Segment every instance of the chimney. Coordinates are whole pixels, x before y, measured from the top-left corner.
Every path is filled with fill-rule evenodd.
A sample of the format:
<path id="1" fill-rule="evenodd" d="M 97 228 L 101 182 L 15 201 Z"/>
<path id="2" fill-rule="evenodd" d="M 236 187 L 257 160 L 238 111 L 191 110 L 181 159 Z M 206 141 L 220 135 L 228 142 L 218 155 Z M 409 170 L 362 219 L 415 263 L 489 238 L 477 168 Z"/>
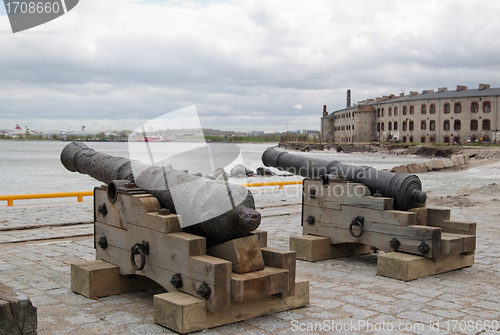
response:
<path id="1" fill-rule="evenodd" d="M 410 95 L 409 93 L 410 97 L 413 96 L 418 95 L 418 92 L 414 91 L 410 91 Z"/>
<path id="2" fill-rule="evenodd" d="M 327 106 L 325 105 L 323 105 L 323 117 L 324 117 L 328 115 L 327 110 Z"/>
<path id="3" fill-rule="evenodd" d="M 349 88 L 347 91 L 347 102 L 346 106 L 347 108 L 351 107 L 351 91 Z"/>
<path id="4" fill-rule="evenodd" d="M 467 86 L 459 85 L 457 85 L 457 91 L 466 90 L 467 90 Z"/>
<path id="5" fill-rule="evenodd" d="M 490 87 L 490 85 L 488 84 L 479 84 L 479 90 L 485 89 L 489 89 Z"/>
<path id="6" fill-rule="evenodd" d="M 443 88 L 438 88 L 438 92 L 443 92 L 449 90 L 445 87 L 441 87 Z"/>
<path id="7" fill-rule="evenodd" d="M 424 90 L 423 89 L 422 94 L 428 93 L 431 93 L 435 91 L 432 89 L 428 89 L 430 90 Z"/>
<path id="8" fill-rule="evenodd" d="M 401 92 L 400 95 L 400 97 L 403 97 L 404 96 L 404 92 Z"/>

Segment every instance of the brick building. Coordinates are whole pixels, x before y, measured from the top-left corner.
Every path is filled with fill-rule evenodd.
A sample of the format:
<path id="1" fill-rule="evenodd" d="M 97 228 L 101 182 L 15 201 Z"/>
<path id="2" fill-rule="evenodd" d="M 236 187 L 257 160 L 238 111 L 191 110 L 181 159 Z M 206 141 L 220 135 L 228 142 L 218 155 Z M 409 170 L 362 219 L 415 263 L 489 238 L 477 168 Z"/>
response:
<path id="1" fill-rule="evenodd" d="M 394 95 L 360 101 L 358 105 L 350 106 L 350 91 L 348 91 L 348 98 L 347 107 L 328 114 L 325 106 L 321 123 L 322 141 L 345 142 L 357 142 L 395 140 L 399 140 L 406 143 L 439 143 L 498 142 L 498 133 L 500 126 L 498 117 L 500 88 L 492 88 L 488 85 L 480 84 L 478 89 L 469 89 L 465 86 L 457 86 L 457 91 L 449 91 L 445 88 L 439 88 L 437 92 L 433 90 L 426 90 L 421 93 L 412 92 L 408 95 Z"/>

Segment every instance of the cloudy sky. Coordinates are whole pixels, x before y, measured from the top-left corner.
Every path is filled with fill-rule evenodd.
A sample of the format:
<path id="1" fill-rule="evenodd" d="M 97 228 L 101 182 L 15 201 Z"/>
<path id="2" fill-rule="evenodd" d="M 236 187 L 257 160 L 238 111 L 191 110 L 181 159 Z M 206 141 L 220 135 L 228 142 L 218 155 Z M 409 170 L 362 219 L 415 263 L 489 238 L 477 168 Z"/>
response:
<path id="1" fill-rule="evenodd" d="M 352 89 L 353 102 L 377 96 L 442 87 L 453 89 L 462 84 L 477 89 L 479 82 L 500 88 L 500 2 L 487 0 L 424 1 L 420 0 L 394 1 L 372 0 L 280 1 L 225 1 L 82 0 L 73 10 L 53 21 L 26 31 L 13 34 L 4 7 L 0 9 L 0 129 L 13 129 L 16 123 L 35 129 L 78 130 L 83 124 L 89 129 L 135 129 L 142 123 L 166 113 L 194 105 L 200 116 L 203 127 L 227 130 L 249 130 L 280 131 L 300 129 L 319 129 L 322 105 L 327 104 L 329 112 L 345 107 L 346 89 Z"/>

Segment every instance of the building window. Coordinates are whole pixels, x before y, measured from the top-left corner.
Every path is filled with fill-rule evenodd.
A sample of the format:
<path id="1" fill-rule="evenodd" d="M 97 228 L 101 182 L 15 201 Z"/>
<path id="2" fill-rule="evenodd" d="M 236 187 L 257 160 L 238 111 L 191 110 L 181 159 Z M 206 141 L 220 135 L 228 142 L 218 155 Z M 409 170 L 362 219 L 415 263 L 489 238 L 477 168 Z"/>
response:
<path id="1" fill-rule="evenodd" d="M 405 131 L 407 130 L 407 121 L 403 121 L 402 126 L 402 130 Z"/>
<path id="2" fill-rule="evenodd" d="M 391 131 L 392 129 L 392 122 L 388 122 L 388 130 Z"/>
<path id="3" fill-rule="evenodd" d="M 445 120 L 443 124 L 443 130 L 445 131 L 449 131 L 450 129 L 450 124 L 449 120 Z"/>
<path id="4" fill-rule="evenodd" d="M 475 131 L 478 130 L 478 120 L 471 120 L 470 125 L 470 127 L 471 131 Z"/>
<path id="5" fill-rule="evenodd" d="M 388 115 L 391 116 L 392 116 L 392 109 L 390 106 L 388 110 Z"/>
<path id="6" fill-rule="evenodd" d="M 407 137 L 405 136 L 402 137 L 402 142 L 405 143 L 407 139 Z"/>
<path id="7" fill-rule="evenodd" d="M 462 143 L 460 141 L 460 136 L 454 136 L 453 138 L 454 144 L 458 144 Z"/>
<path id="8" fill-rule="evenodd" d="M 394 121 L 394 130 L 398 130 L 398 122 L 396 121 Z"/>
<path id="9" fill-rule="evenodd" d="M 435 114 L 436 111 L 435 104 L 431 104 L 430 107 L 430 114 Z"/>
<path id="10" fill-rule="evenodd" d="M 407 115 L 407 106 L 403 106 L 403 113 L 402 111 L 403 115 Z"/>
<path id="11" fill-rule="evenodd" d="M 384 122 L 382 122 L 381 125 L 381 131 L 384 131 Z"/>
<path id="12" fill-rule="evenodd" d="M 412 104 L 409 109 L 409 114 L 412 115 L 414 114 L 414 107 Z"/>
<path id="13" fill-rule="evenodd" d="M 482 122 L 482 129 L 485 130 L 489 130 L 491 129 L 490 124 L 490 120 L 486 119 L 485 118 Z"/>
<path id="14" fill-rule="evenodd" d="M 380 131 L 380 123 L 381 122 L 377 123 L 377 131 L 381 132 Z"/>
<path id="15" fill-rule="evenodd" d="M 478 113 L 478 103 L 476 102 L 472 102 L 471 105 L 471 113 Z"/>
<path id="16" fill-rule="evenodd" d="M 424 137 L 426 136 L 421 136 L 421 143 L 425 143 L 426 138 Z"/>
<path id="17" fill-rule="evenodd" d="M 457 131 L 461 130 L 461 121 L 459 120 L 454 120 L 454 130 Z"/>
<path id="18" fill-rule="evenodd" d="M 421 121 L 421 130 L 426 130 L 426 121 Z"/>
<path id="19" fill-rule="evenodd" d="M 354 130 L 354 125 L 352 125 L 352 130 Z"/>
<path id="20" fill-rule="evenodd" d="M 484 135 L 482 138 L 482 141 L 488 143 L 490 142 L 490 139 L 488 135 Z"/>
<path id="21" fill-rule="evenodd" d="M 398 114 L 398 108 L 396 107 L 394 107 L 394 116 L 397 116 Z"/>
<path id="22" fill-rule="evenodd" d="M 412 143 L 414 142 L 414 140 L 413 136 L 409 136 L 409 142 Z"/>
<path id="23" fill-rule="evenodd" d="M 434 143 L 435 141 L 435 137 L 434 136 L 430 136 L 429 138 L 429 142 Z"/>
<path id="24" fill-rule="evenodd" d="M 483 112 L 485 113 L 489 113 L 490 111 L 490 103 L 489 101 L 485 101 L 484 103 L 483 101 Z"/>
<path id="25" fill-rule="evenodd" d="M 433 120 L 431 120 L 429 124 L 429 129 L 430 131 L 434 131 L 435 129 L 435 121 Z"/>
<path id="26" fill-rule="evenodd" d="M 380 108 L 378 108 L 377 111 L 377 117 L 380 117 Z"/>
<path id="27" fill-rule="evenodd" d="M 421 106 L 421 114 L 426 114 L 426 106 L 427 105 L 423 104 Z"/>
<path id="28" fill-rule="evenodd" d="M 454 111 L 456 114 L 461 113 L 461 103 L 455 103 L 454 107 Z"/>
<path id="29" fill-rule="evenodd" d="M 444 114 L 449 114 L 450 112 L 450 105 L 449 103 L 445 103 L 444 106 Z"/>
<path id="30" fill-rule="evenodd" d="M 414 129 L 414 122 L 410 120 L 409 123 L 409 131 L 413 131 Z M 412 140 L 411 142 L 413 142 Z"/>
<path id="31" fill-rule="evenodd" d="M 443 141 L 445 144 L 449 144 L 450 143 L 450 139 L 449 136 L 444 136 Z"/>
<path id="32" fill-rule="evenodd" d="M 382 108 L 381 111 L 381 117 L 384 117 L 384 108 Z"/>

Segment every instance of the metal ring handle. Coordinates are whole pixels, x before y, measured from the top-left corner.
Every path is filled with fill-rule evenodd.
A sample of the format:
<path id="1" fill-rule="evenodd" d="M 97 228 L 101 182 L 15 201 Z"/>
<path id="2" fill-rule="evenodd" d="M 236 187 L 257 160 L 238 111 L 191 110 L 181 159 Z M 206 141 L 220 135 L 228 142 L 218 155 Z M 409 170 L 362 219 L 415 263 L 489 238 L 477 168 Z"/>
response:
<path id="1" fill-rule="evenodd" d="M 354 218 L 349 226 L 349 232 L 353 237 L 358 238 L 362 236 L 364 232 L 364 226 L 362 222 L 361 222 L 356 218 Z M 353 227 L 356 226 L 358 226 L 360 230 L 359 234 L 355 234 L 353 231 Z"/>
<path id="2" fill-rule="evenodd" d="M 134 269 L 139 271 L 143 269 L 144 268 L 146 263 L 144 251 L 142 249 L 142 244 L 138 243 L 137 243 L 132 246 L 131 251 L 131 263 Z M 141 262 L 139 267 L 135 262 L 135 255 L 136 255 L 139 254 L 141 259 Z"/>

